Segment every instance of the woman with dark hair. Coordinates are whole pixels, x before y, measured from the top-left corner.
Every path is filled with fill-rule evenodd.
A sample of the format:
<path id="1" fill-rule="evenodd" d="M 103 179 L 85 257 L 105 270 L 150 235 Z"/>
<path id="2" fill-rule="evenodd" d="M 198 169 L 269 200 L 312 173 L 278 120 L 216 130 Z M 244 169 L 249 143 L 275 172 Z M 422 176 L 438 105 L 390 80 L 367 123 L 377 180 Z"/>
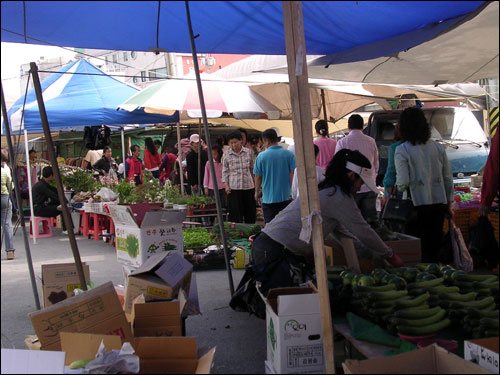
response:
<path id="1" fill-rule="evenodd" d="M 170 153 L 167 144 L 167 140 L 165 140 L 162 147 L 162 161 L 159 170 L 161 172 L 160 181 L 161 184 L 164 185 L 167 179 L 172 179 L 172 173 L 174 169 L 174 165 L 177 160 L 177 155 Z"/>
<path id="2" fill-rule="evenodd" d="M 9 156 L 7 150 L 1 150 L 1 227 L 2 237 L 4 237 L 6 254 L 7 260 L 13 260 L 15 257 L 15 250 L 13 238 L 12 213 L 12 204 L 10 200 L 10 195 L 12 191 L 12 180 L 10 168 L 7 164 L 9 160 Z"/>
<path id="3" fill-rule="evenodd" d="M 324 243 L 329 244 L 328 235 L 343 236 L 349 236 L 345 229 L 356 236 L 363 246 L 364 253 L 359 255 L 369 257 L 373 259 L 384 259 L 394 266 L 402 266 L 403 262 L 399 258 L 379 237 L 362 216 L 353 197 L 364 183 L 373 190 L 377 189 L 369 177 L 370 161 L 359 152 L 346 149 L 342 149 L 334 156 L 327 168 L 324 181 L 319 184 L 319 197 L 321 210 L 323 231 L 326 238 Z M 268 224 L 263 229 L 254 239 L 252 250 L 253 262 L 257 265 L 268 264 L 283 257 L 287 250 L 296 255 L 304 257 L 312 263 L 313 251 L 312 243 L 307 243 L 301 240 L 299 236 L 302 228 L 302 221 L 300 209 L 300 195 L 283 210 Z"/>
<path id="4" fill-rule="evenodd" d="M 400 115 L 400 131 L 403 143 L 395 150 L 396 180 L 397 189 L 400 193 L 408 189 L 417 212 L 417 222 L 414 234 L 421 238 L 422 262 L 436 262 L 443 235 L 443 223 L 446 214 L 451 214 L 451 204 L 453 200 L 453 177 L 445 149 L 439 144 L 430 139 L 431 129 L 421 109 L 415 107 L 405 109 Z"/>
<path id="5" fill-rule="evenodd" d="M 328 166 L 334 155 L 337 143 L 334 139 L 329 138 L 328 123 L 324 120 L 318 120 L 315 125 L 315 129 L 318 137 L 314 142 L 319 148 L 319 152 L 318 157 L 315 164 L 325 170 Z"/>
<path id="6" fill-rule="evenodd" d="M 92 167 L 94 170 L 98 171 L 100 175 L 107 176 L 112 168 L 116 166 L 116 164 L 112 158 L 112 151 L 110 147 L 106 146 L 103 150 L 103 154 L 102 158 L 97 161 Z"/>
<path id="7" fill-rule="evenodd" d="M 222 159 L 223 153 L 222 148 L 218 145 L 212 145 L 212 153 L 214 162 L 215 172 L 217 180 L 217 184 L 220 198 L 221 199 L 222 207 L 226 207 L 226 197 L 225 190 L 224 186 L 222 182 Z M 212 197 L 215 197 L 214 188 L 214 179 L 212 176 L 210 165 L 210 161 L 207 161 L 205 166 L 204 181 L 203 183 L 205 191 L 205 195 Z"/>
<path id="8" fill-rule="evenodd" d="M 161 157 L 151 137 L 145 138 L 144 162 L 145 169 L 151 172 L 154 178 L 160 178 L 160 172 L 159 167 L 161 163 Z"/>

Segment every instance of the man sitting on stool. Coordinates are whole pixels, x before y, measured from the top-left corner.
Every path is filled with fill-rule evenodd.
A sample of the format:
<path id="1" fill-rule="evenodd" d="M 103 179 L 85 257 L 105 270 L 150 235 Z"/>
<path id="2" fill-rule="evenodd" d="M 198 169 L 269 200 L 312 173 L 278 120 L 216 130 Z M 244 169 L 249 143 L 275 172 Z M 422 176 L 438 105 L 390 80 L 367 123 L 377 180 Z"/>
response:
<path id="1" fill-rule="evenodd" d="M 42 171 L 42 179 L 35 184 L 32 189 L 33 195 L 34 212 L 35 216 L 50 218 L 48 217 L 58 217 L 61 213 L 61 208 L 57 189 L 48 183 L 53 180 L 53 171 L 51 166 L 47 166 Z M 64 220 L 63 222 L 62 220 L 63 232 L 66 231 Z"/>

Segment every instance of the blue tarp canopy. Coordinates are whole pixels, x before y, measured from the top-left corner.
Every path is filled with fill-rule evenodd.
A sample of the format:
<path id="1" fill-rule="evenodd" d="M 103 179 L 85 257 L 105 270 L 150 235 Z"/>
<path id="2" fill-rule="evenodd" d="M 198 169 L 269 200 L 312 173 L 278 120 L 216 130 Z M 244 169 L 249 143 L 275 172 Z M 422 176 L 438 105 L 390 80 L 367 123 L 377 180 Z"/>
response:
<path id="1" fill-rule="evenodd" d="M 159 48 L 169 52 L 187 53 L 191 51 L 184 2 L 176 1 L 5 1 L 1 3 L 1 41 L 6 42 L 44 44 L 99 49 L 147 51 Z M 341 54 L 337 60 L 343 62 L 366 60 L 395 53 L 410 48 L 449 30 L 476 12 L 487 2 L 481 1 L 306 1 L 302 3 L 307 53 L 316 55 Z M 286 54 L 281 1 L 196 1 L 189 4 L 194 31 L 200 36 L 196 39 L 197 52 L 204 53 L 259 54 Z"/>
<path id="2" fill-rule="evenodd" d="M 140 90 L 107 75 L 84 59 L 80 59 L 66 65 L 56 73 L 51 74 L 48 78 L 41 82 L 45 106 L 51 131 L 93 125 L 111 125 L 173 123 L 178 121 L 178 114 L 171 116 L 148 114 L 142 111 L 130 112 L 122 110 L 116 111 L 117 106 Z M 43 131 L 38 106 L 34 89 L 30 89 L 27 94 L 23 120 L 24 126 L 29 133 L 38 133 Z M 19 130 L 21 125 L 21 114 L 25 98 L 23 94 L 8 111 L 12 131 Z"/>

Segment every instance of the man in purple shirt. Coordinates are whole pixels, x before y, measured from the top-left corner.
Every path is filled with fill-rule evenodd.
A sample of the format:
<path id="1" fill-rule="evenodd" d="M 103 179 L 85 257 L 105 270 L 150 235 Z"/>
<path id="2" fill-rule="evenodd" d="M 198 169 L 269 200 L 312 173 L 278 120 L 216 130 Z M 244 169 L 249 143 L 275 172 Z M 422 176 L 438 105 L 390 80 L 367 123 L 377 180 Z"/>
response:
<path id="1" fill-rule="evenodd" d="M 370 172 L 373 185 L 376 186 L 376 177 L 379 166 L 379 158 L 378 149 L 375 140 L 362 132 L 364 123 L 363 119 L 360 115 L 354 114 L 349 117 L 348 122 L 348 127 L 350 131 L 349 135 L 338 141 L 335 152 L 344 149 L 357 150 L 369 160 L 372 166 Z M 365 183 L 355 196 L 355 200 L 363 216 L 368 223 L 374 227 L 378 227 L 378 217 L 376 207 L 377 194 L 368 188 Z"/>

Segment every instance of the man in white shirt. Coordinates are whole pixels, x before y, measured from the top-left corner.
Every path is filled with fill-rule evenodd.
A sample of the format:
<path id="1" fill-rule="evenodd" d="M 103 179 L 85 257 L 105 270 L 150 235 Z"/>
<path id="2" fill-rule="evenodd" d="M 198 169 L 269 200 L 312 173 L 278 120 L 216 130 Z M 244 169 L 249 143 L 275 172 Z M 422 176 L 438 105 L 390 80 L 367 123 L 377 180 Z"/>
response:
<path id="1" fill-rule="evenodd" d="M 350 131 L 349 135 L 338 141 L 335 152 L 344 149 L 356 150 L 363 154 L 370 162 L 372 166 L 371 171 L 371 176 L 374 186 L 376 186 L 376 178 L 379 166 L 379 158 L 378 149 L 375 140 L 362 132 L 364 123 L 363 119 L 360 115 L 354 114 L 349 117 L 348 122 L 348 127 Z M 378 217 L 376 207 L 377 194 L 371 190 L 364 184 L 354 198 L 365 220 L 373 226 L 378 227 Z"/>
<path id="2" fill-rule="evenodd" d="M 103 153 L 103 149 L 99 150 L 89 150 L 86 155 L 82 164 L 82 168 L 85 169 L 91 169 L 91 166 L 94 164 L 102 157 Z"/>

